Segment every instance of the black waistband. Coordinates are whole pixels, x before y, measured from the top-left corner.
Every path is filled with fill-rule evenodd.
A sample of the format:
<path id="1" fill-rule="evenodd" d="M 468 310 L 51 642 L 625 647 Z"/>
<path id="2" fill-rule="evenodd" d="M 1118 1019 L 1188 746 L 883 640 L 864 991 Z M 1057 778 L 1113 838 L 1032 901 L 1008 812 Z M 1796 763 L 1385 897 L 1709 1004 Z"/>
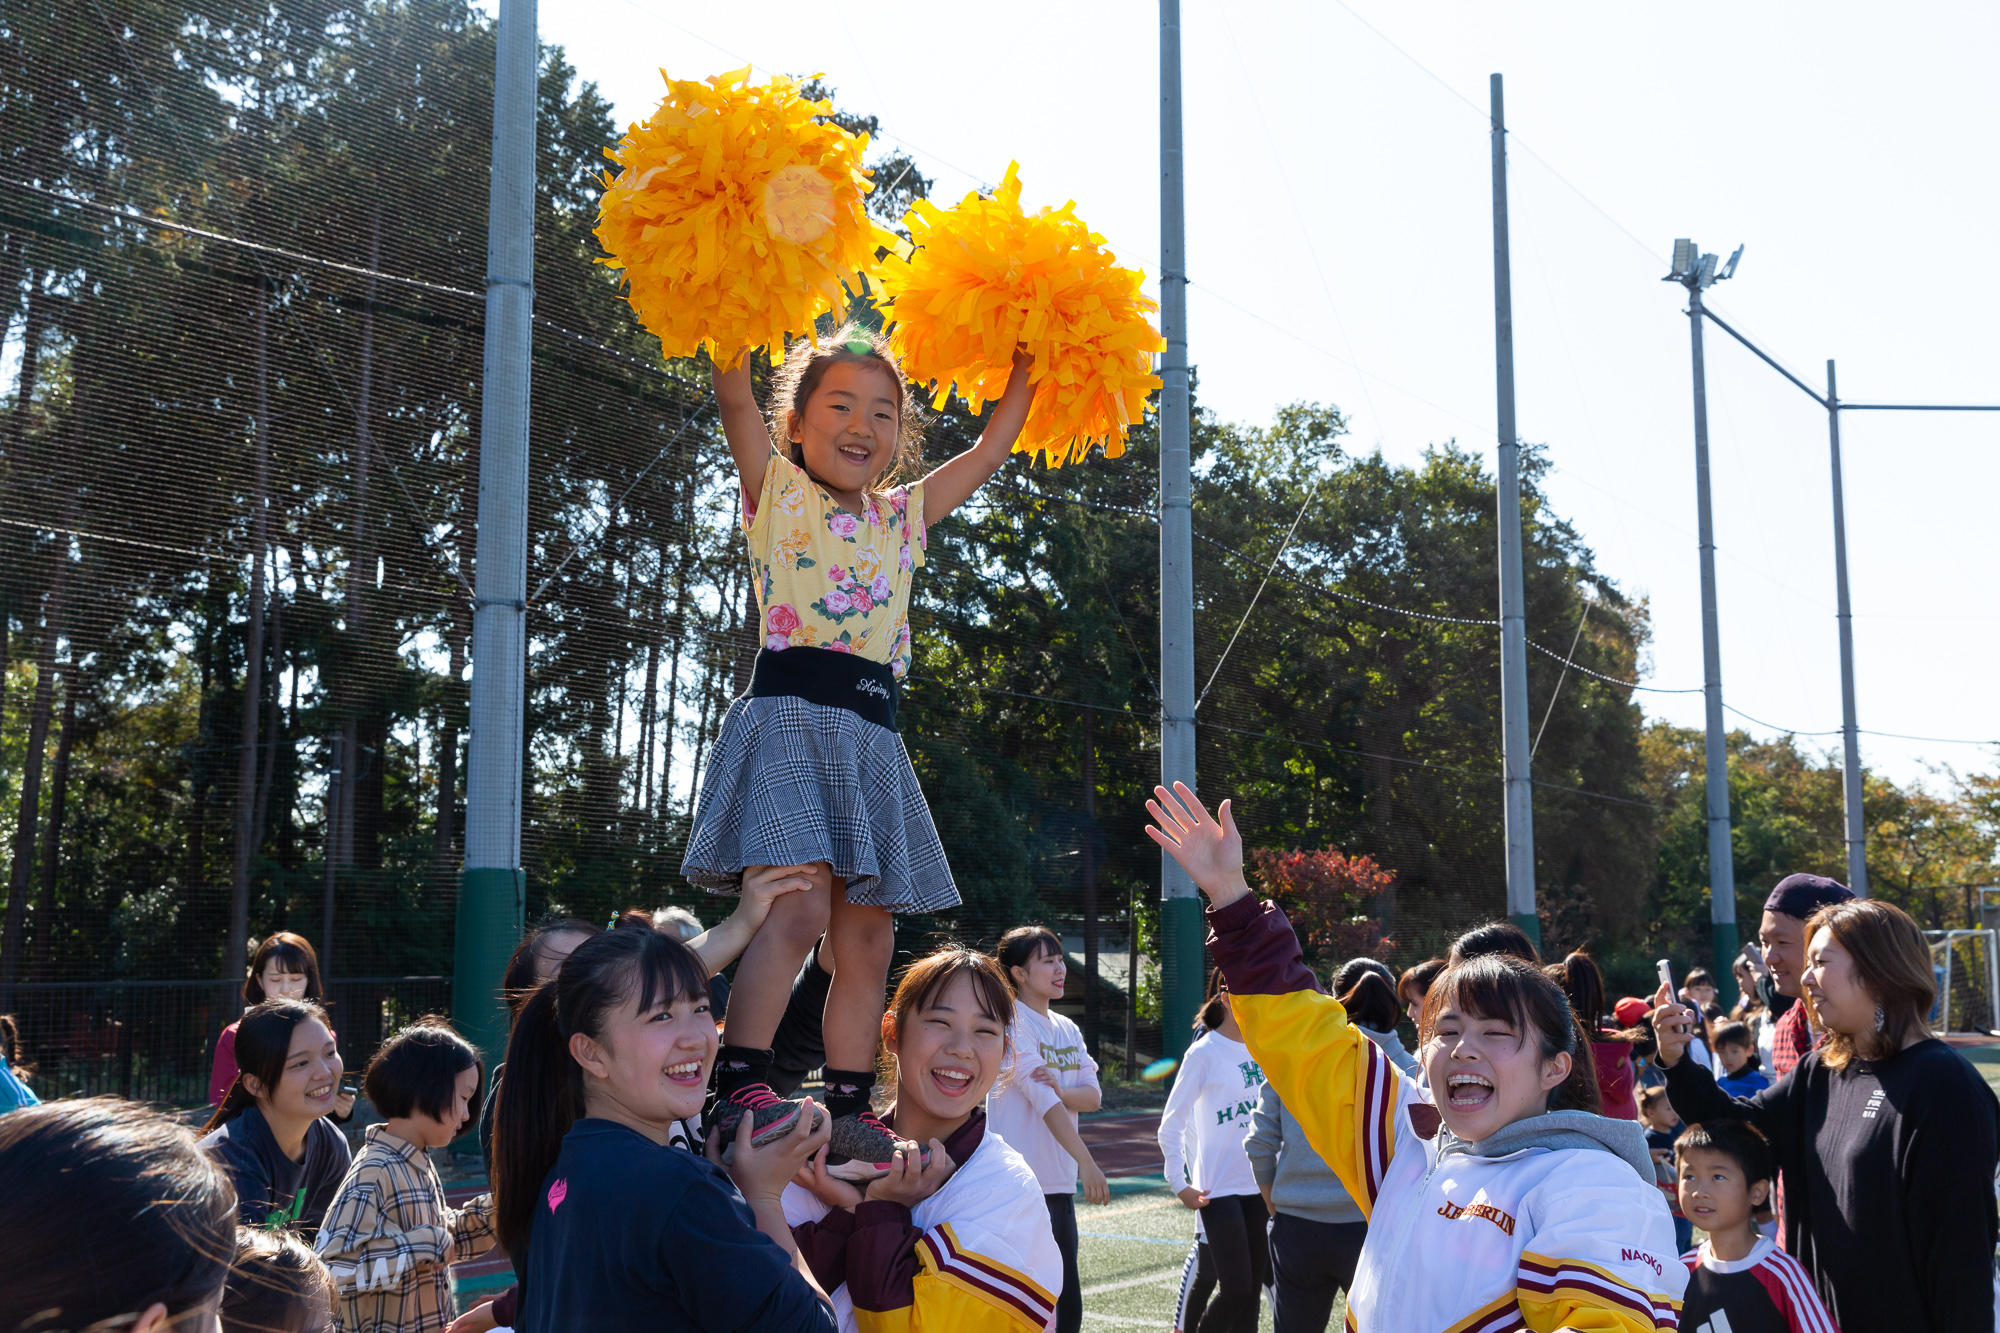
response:
<path id="1" fill-rule="evenodd" d="M 795 647 L 777 651 L 761 648 L 756 655 L 749 691 L 751 697 L 791 696 L 825 706 L 843 708 L 885 728 L 894 729 L 899 690 L 891 666 L 851 655 L 817 647 Z"/>

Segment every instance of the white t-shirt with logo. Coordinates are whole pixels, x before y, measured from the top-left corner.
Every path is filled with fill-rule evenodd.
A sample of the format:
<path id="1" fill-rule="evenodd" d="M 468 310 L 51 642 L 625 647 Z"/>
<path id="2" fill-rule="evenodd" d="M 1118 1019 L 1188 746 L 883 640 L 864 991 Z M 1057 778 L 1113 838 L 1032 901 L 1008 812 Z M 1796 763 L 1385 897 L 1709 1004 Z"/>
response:
<path id="1" fill-rule="evenodd" d="M 1098 1086 L 1098 1069 L 1075 1022 L 1052 1010 L 1045 1015 L 1019 1002 L 1009 1032 L 1009 1056 L 987 1099 L 988 1124 L 1030 1165 L 1045 1194 L 1072 1194 L 1077 1186 L 1078 1164 L 1053 1136 L 1044 1120 L 1049 1110 L 1061 1105 L 1056 1090 L 1031 1078 L 1035 1068 L 1048 1068 L 1060 1087 Z M 1073 1126 L 1079 1121 L 1076 1111 L 1064 1111 Z"/>
<path id="2" fill-rule="evenodd" d="M 1216 1198 L 1259 1193 L 1244 1144 L 1264 1079 L 1247 1046 L 1211 1030 L 1195 1040 L 1182 1059 L 1157 1131 L 1167 1183 L 1175 1192 L 1190 1184 Z"/>

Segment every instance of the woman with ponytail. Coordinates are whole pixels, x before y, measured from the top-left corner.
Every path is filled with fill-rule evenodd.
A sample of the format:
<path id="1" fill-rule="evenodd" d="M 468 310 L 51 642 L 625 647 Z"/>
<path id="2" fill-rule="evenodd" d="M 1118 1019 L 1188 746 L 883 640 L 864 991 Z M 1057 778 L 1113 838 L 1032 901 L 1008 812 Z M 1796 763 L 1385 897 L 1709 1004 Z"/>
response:
<path id="1" fill-rule="evenodd" d="M 351 1153 L 344 1136 L 325 1120 L 335 1111 L 343 1065 L 323 1009 L 304 1000 L 272 999 L 251 1006 L 237 1025 L 235 1052 L 239 1068 L 220 1105 L 202 1131 L 201 1148 L 222 1165 L 235 1182 L 242 1225 L 260 1229 L 292 1232 L 310 1241 L 326 1213 L 350 1164 Z"/>
<path id="2" fill-rule="evenodd" d="M 778 1199 L 786 1184 L 829 1134 L 806 1113 L 782 1137 L 757 1148 L 750 1119 L 743 1120 L 727 1170 L 721 1163 L 721 1138 L 711 1137 L 707 1159 L 668 1143 L 675 1122 L 700 1113 L 717 1047 L 701 958 L 645 921 L 584 939 L 520 1008 L 507 1048 L 507 1076 L 498 1089 L 493 1142 L 494 1223 L 521 1284 L 516 1327 L 526 1333 L 758 1329 L 762 1333 L 833 1333 L 834 1317 L 793 1242 Z"/>
<path id="3" fill-rule="evenodd" d="M 1429 1094 L 1361 1034 L 1339 1001 L 1320 992 L 1282 911 L 1253 897 L 1243 873 L 1243 847 L 1227 801 L 1213 817 L 1185 784 L 1156 789 L 1149 835 L 1175 858 L 1209 899 L 1209 947 L 1225 975 L 1247 1046 L 1311 1142 L 1368 1216 L 1369 1229 L 1346 1308 L 1353 1333 L 1484 1333 L 1588 1329 L 1595 1333 L 1658 1333 L 1675 1328 L 1688 1270 L 1677 1258 L 1672 1223 L 1638 1124 L 1601 1117 L 1589 1046 L 1563 993 L 1537 966 L 1503 954 L 1469 958 L 1446 969 L 1427 993 L 1418 1034 Z"/>
<path id="4" fill-rule="evenodd" d="M 1600 969 L 1588 953 L 1577 950 L 1546 969 L 1551 979 L 1563 990 L 1577 1021 L 1585 1033 L 1592 1058 L 1602 1114 L 1615 1119 L 1638 1120 L 1637 1077 L 1632 1040 L 1606 1022 L 1606 993 Z"/>

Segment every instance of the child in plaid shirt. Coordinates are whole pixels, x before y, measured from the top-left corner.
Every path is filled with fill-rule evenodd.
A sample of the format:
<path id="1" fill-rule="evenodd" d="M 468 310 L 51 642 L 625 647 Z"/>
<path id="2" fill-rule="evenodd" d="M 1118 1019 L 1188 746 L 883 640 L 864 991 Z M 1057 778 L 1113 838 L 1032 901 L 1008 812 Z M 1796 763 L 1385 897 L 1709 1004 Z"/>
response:
<path id="1" fill-rule="evenodd" d="M 388 1118 L 369 1129 L 319 1232 L 316 1249 L 331 1271 L 339 1295 L 335 1317 L 340 1333 L 439 1333 L 454 1319 L 447 1271 L 450 1264 L 476 1257 L 494 1245 L 490 1194 L 474 1198 L 462 1209 L 450 1209 L 427 1149 L 447 1146 L 476 1116 L 483 1073 L 476 1051 L 441 1020 L 431 1018 L 403 1030 L 387 1041 L 370 1063 L 363 1083 L 368 1100 Z"/>

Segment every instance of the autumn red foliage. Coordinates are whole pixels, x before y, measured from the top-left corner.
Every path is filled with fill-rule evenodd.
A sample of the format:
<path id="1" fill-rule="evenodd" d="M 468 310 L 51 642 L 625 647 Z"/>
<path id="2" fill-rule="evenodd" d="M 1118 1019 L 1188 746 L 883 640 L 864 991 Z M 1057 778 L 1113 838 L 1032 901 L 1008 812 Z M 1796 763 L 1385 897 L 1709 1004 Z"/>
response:
<path id="1" fill-rule="evenodd" d="M 1335 847 L 1316 850 L 1255 849 L 1250 856 L 1263 891 L 1287 913 L 1308 959 L 1324 964 L 1362 955 L 1380 957 L 1394 949 L 1394 941 L 1383 937 L 1375 903 L 1395 883 L 1397 872 L 1381 866 L 1370 855 L 1349 856 Z"/>

